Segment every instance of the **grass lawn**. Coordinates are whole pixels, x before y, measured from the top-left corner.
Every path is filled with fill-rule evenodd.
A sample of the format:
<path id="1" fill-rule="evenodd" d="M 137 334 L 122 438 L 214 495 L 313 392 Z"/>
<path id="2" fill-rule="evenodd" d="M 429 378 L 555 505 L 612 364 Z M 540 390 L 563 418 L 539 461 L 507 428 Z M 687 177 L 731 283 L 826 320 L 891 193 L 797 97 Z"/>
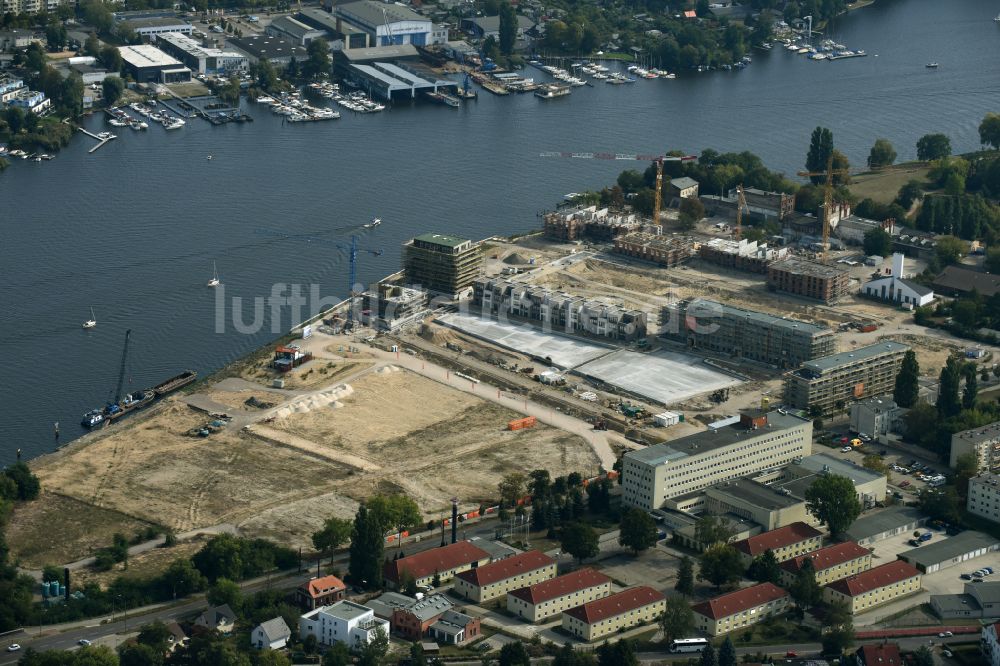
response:
<path id="1" fill-rule="evenodd" d="M 111 545 L 114 533 L 121 533 L 129 538 L 152 524 L 115 511 L 97 507 L 69 497 L 43 491 L 37 500 L 20 504 L 14 510 L 7 528 L 6 537 L 11 550 L 12 560 L 20 562 L 21 566 L 38 569 L 46 565 L 61 565 L 90 556 L 95 550 Z"/>
<path id="2" fill-rule="evenodd" d="M 728 634 L 737 648 L 759 645 L 772 646 L 779 640 L 783 640 L 789 643 L 812 642 L 820 640 L 820 633 L 817 628 L 794 624 L 783 619 L 779 619 L 775 621 L 751 626 L 752 633 L 749 640 L 745 640 L 748 630 L 737 630 Z M 717 638 L 714 643 L 720 647 L 725 640 L 725 636 Z"/>
<path id="3" fill-rule="evenodd" d="M 850 190 L 859 200 L 870 198 L 879 203 L 889 204 L 893 201 L 901 187 L 911 180 L 925 181 L 930 168 L 923 163 L 907 163 L 905 164 L 897 165 L 876 173 L 864 173 L 851 178 Z"/>

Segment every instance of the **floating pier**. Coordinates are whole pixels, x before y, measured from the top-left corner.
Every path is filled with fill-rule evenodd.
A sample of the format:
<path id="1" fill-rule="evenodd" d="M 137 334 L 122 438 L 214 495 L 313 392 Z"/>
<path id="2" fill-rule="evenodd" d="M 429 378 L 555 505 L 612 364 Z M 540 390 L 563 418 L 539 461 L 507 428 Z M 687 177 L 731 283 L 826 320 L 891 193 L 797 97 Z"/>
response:
<path id="1" fill-rule="evenodd" d="M 93 138 L 99 142 L 89 150 L 88 153 L 93 153 L 111 140 L 116 139 L 117 135 L 111 134 L 105 138 L 94 134 L 79 126 L 79 131 Z"/>

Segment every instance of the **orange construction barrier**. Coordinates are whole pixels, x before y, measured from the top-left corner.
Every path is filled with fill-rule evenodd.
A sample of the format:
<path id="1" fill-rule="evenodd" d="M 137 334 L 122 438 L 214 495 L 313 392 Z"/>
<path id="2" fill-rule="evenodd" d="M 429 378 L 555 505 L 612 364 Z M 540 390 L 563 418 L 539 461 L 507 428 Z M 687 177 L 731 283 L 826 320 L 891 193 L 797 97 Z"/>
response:
<path id="1" fill-rule="evenodd" d="M 508 423 L 508 429 L 512 431 L 533 427 L 537 423 L 536 417 L 532 416 L 514 420 L 513 420 Z"/>

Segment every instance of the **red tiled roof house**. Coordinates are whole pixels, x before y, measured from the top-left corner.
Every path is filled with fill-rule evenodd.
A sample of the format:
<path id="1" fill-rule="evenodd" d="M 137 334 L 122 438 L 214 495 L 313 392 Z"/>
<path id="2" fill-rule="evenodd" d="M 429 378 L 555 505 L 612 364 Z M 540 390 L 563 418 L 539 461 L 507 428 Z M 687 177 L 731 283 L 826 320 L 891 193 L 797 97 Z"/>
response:
<path id="1" fill-rule="evenodd" d="M 556 561 L 541 552 L 536 550 L 518 554 L 456 575 L 453 588 L 455 592 L 475 602 L 480 603 L 501 597 L 513 590 L 553 578 L 556 574 Z"/>
<path id="2" fill-rule="evenodd" d="M 853 576 L 830 583 L 823 588 L 823 600 L 829 603 L 840 601 L 846 602 L 852 613 L 857 614 L 904 596 L 915 593 L 921 589 L 922 574 L 915 567 L 901 560 L 896 560 Z"/>
<path id="3" fill-rule="evenodd" d="M 296 600 L 299 605 L 306 610 L 313 610 L 319 607 L 332 604 L 344 598 L 346 591 L 346 587 L 342 580 L 335 576 L 329 575 L 322 577 L 314 578 L 300 585 L 296 590 Z"/>
<path id="4" fill-rule="evenodd" d="M 460 541 L 455 543 L 421 552 L 386 563 L 384 571 L 385 581 L 398 589 L 401 583 L 407 576 L 411 576 L 418 586 L 430 584 L 436 574 L 442 583 L 450 580 L 458 573 L 487 564 L 490 560 L 490 554 L 467 541 Z"/>
<path id="5" fill-rule="evenodd" d="M 783 527 L 750 537 L 732 544 L 740 553 L 745 565 L 749 566 L 753 559 L 761 555 L 768 550 L 773 551 L 779 563 L 817 549 L 822 545 L 822 533 L 816 529 L 802 522 L 795 522 Z"/>
<path id="6" fill-rule="evenodd" d="M 611 579 L 591 568 L 584 568 L 536 584 L 511 591 L 507 595 L 507 610 L 530 622 L 540 622 L 567 610 L 609 595 L 611 590 Z"/>
<path id="7" fill-rule="evenodd" d="M 734 591 L 694 605 L 692 609 L 695 615 L 695 627 L 712 636 L 722 635 L 735 630 L 747 627 L 786 610 L 790 602 L 790 597 L 786 591 L 769 582 L 760 584 Z"/>
<path id="8" fill-rule="evenodd" d="M 562 615 L 562 628 L 574 636 L 585 641 L 593 641 L 632 627 L 656 621 L 661 617 L 665 609 L 665 596 L 652 588 L 643 586 L 628 589 L 565 611 Z"/>
<path id="9" fill-rule="evenodd" d="M 817 583 L 825 585 L 834 581 L 866 571 L 871 568 L 871 551 L 853 542 L 849 541 L 832 545 L 785 561 L 781 563 L 781 581 L 783 585 L 789 585 L 793 583 L 807 560 L 812 562 Z"/>

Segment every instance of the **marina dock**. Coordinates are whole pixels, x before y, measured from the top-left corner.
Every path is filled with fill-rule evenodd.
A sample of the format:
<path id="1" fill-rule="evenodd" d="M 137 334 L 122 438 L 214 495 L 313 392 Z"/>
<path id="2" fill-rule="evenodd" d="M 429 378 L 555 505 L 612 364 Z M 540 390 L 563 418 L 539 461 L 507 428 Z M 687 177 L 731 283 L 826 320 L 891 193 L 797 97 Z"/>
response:
<path id="1" fill-rule="evenodd" d="M 78 127 L 79 131 L 93 138 L 99 142 L 89 150 L 88 153 L 93 153 L 104 145 L 109 141 L 117 138 L 113 133 L 103 137 L 96 135 L 81 127 Z"/>

